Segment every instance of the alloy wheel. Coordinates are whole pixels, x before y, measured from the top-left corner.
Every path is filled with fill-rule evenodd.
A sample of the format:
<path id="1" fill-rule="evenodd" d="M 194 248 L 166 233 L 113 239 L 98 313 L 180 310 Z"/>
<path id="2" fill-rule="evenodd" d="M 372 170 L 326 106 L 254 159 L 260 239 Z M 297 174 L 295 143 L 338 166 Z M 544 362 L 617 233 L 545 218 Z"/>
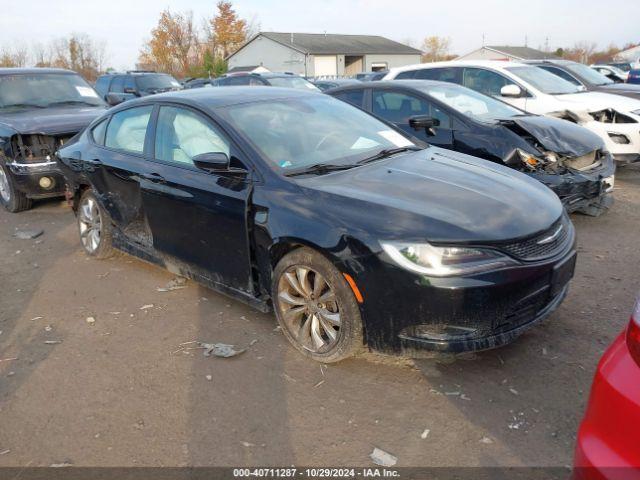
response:
<path id="1" fill-rule="evenodd" d="M 341 320 L 340 311 L 335 292 L 321 274 L 307 267 L 297 265 L 289 268 L 280 278 L 278 284 L 278 304 L 281 316 L 287 329 L 294 339 L 304 348 L 315 353 L 324 353 L 332 349 L 339 340 Z"/>
<path id="2" fill-rule="evenodd" d="M 79 207 L 78 214 L 80 235 L 83 246 L 90 253 L 94 253 L 99 247 L 101 238 L 102 222 L 98 205 L 95 199 L 91 196 L 87 196 L 83 201 Z"/>
<path id="3" fill-rule="evenodd" d="M 0 196 L 7 204 L 11 199 L 11 193 L 8 179 L 4 169 L 0 166 Z"/>

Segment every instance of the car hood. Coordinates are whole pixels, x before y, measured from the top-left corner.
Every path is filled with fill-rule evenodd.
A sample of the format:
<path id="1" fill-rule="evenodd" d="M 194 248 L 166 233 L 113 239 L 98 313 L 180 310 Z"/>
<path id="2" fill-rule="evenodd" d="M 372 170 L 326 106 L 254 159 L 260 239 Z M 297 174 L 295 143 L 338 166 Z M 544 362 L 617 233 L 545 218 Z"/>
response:
<path id="1" fill-rule="evenodd" d="M 569 121 L 543 116 L 528 115 L 513 117 L 508 119 L 500 120 L 500 124 L 518 134 L 517 128 L 512 127 L 516 125 L 536 139 L 544 149 L 567 157 L 583 156 L 598 149 L 603 148 L 603 141 L 598 135 L 583 127 Z"/>
<path id="2" fill-rule="evenodd" d="M 386 239 L 425 240 L 438 242 L 477 243 L 511 240 L 535 234 L 548 228 L 562 215 L 562 206 L 555 194 L 541 183 L 507 167 L 466 155 L 434 147 L 425 150 L 397 156 L 360 167 L 325 175 L 302 179 L 300 185 L 314 191 L 309 193 L 316 203 L 344 224 L 346 228 L 370 233 Z"/>
<path id="3" fill-rule="evenodd" d="M 0 123 L 20 134 L 42 134 L 46 135 L 75 134 L 84 128 L 94 119 L 105 111 L 107 107 L 90 107 L 88 106 L 79 108 L 75 107 L 61 107 L 41 109 L 30 109 L 7 113 L 0 113 Z"/>
<path id="4" fill-rule="evenodd" d="M 609 93 L 591 91 L 572 94 L 556 95 L 555 98 L 562 106 L 566 110 L 594 112 L 611 108 L 624 113 L 640 110 L 640 100 Z"/>

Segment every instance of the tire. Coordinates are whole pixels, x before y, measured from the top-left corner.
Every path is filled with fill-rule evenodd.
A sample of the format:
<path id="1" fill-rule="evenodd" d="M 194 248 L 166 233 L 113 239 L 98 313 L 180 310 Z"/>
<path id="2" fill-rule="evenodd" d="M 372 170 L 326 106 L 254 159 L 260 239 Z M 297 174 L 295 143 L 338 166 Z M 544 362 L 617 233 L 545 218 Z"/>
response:
<path id="1" fill-rule="evenodd" d="M 116 251 L 112 245 L 112 240 L 113 226 L 109 215 L 102 207 L 91 189 L 87 189 L 83 193 L 78 203 L 77 216 L 78 228 L 82 247 L 87 254 L 98 259 L 106 259 L 112 257 Z"/>
<path id="2" fill-rule="evenodd" d="M 18 190 L 17 189 L 11 176 L 4 165 L 0 165 L 0 202 L 6 210 L 12 213 L 16 213 L 30 209 L 32 206 L 32 200 L 26 196 L 26 194 Z"/>
<path id="3" fill-rule="evenodd" d="M 363 331 L 360 310 L 353 293 L 343 276 L 328 259 L 313 249 L 304 247 L 293 251 L 284 256 L 275 267 L 272 282 L 272 297 L 276 316 L 283 333 L 296 349 L 308 357 L 320 362 L 329 363 L 337 362 L 357 354 L 363 347 Z"/>

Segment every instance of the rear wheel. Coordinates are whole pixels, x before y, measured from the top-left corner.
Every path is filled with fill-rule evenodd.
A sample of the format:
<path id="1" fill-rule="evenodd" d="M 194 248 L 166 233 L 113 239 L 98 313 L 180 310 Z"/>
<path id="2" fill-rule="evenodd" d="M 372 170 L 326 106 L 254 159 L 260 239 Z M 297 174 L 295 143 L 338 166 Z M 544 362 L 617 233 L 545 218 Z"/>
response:
<path id="1" fill-rule="evenodd" d="M 0 165 L 0 202 L 7 211 L 14 213 L 30 209 L 32 205 L 32 200 L 28 198 L 25 194 L 17 189 L 10 175 L 7 171 L 5 166 Z"/>
<path id="2" fill-rule="evenodd" d="M 86 253 L 94 257 L 101 259 L 109 258 L 116 252 L 112 246 L 112 227 L 110 219 L 106 211 L 101 207 L 92 191 L 88 189 L 82 195 L 78 205 L 77 218 L 81 243 Z"/>
<path id="3" fill-rule="evenodd" d="M 354 355 L 362 348 L 362 323 L 359 308 L 352 291 L 339 271 L 321 254 L 309 248 L 300 248 L 284 256 L 274 270 L 272 290 L 274 307 L 278 321 L 285 335 L 295 348 L 310 358 L 325 363 L 336 362 Z"/>

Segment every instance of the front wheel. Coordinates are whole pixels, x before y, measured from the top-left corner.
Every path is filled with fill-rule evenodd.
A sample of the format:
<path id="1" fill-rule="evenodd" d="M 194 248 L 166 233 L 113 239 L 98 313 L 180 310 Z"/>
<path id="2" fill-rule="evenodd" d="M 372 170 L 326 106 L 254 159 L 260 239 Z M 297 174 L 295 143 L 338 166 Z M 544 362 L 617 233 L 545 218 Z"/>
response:
<path id="1" fill-rule="evenodd" d="M 327 363 L 336 362 L 354 355 L 362 348 L 362 322 L 359 308 L 353 293 L 342 275 L 329 260 L 319 253 L 309 248 L 300 248 L 284 256 L 277 265 L 274 271 L 272 289 L 274 307 L 278 321 L 287 339 L 303 354 L 317 361 Z"/>
<path id="2" fill-rule="evenodd" d="M 32 200 L 28 198 L 25 194 L 17 189 L 10 175 L 7 171 L 5 166 L 0 165 L 0 202 L 7 211 L 14 213 L 30 209 L 32 205 Z"/>
<path id="3" fill-rule="evenodd" d="M 82 195 L 78 204 L 77 219 L 81 243 L 86 253 L 99 259 L 109 258 L 115 251 L 112 245 L 112 226 L 108 214 L 99 204 L 94 194 L 91 190 L 86 190 Z"/>

